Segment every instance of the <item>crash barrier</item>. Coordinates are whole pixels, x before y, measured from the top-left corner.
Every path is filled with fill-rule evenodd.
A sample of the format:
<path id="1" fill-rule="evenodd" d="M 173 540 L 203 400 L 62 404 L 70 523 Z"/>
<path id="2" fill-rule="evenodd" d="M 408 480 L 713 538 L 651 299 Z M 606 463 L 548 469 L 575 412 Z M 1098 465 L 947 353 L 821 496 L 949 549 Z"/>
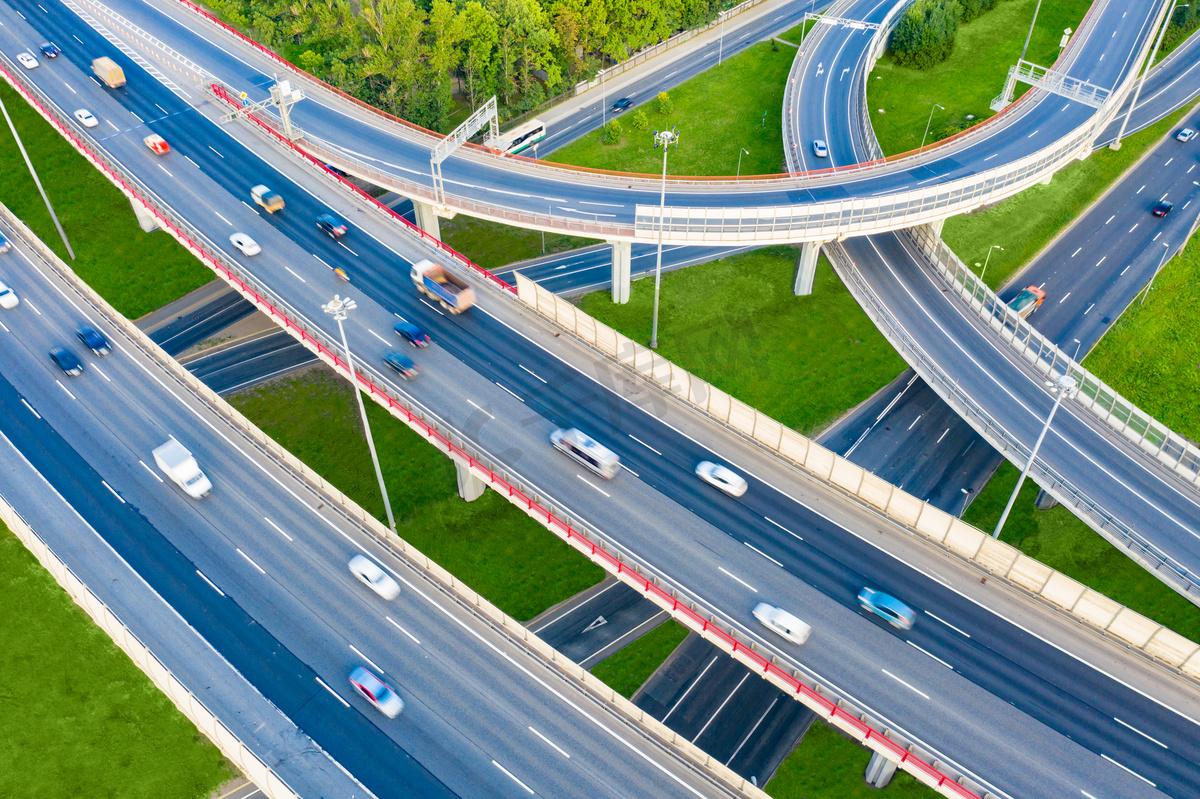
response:
<path id="1" fill-rule="evenodd" d="M 1189 484 L 1200 485 L 1200 447 L 1157 421 L 1064 353 L 1050 340 L 1004 302 L 960 260 L 946 244 L 926 226 L 906 232 L 948 286 L 959 293 L 969 307 L 1034 370 L 1049 379 L 1064 375 L 1072 376 L 1080 387 L 1073 401 L 1119 433 L 1131 443 Z"/>
<path id="2" fill-rule="evenodd" d="M 679 605 L 673 615 L 718 645 L 724 638 L 733 641 L 711 614 L 704 614 L 676 593 L 647 582 L 643 570 L 595 534 L 580 533 L 579 526 L 557 512 L 549 500 L 505 471 L 492 471 L 490 457 L 425 408 L 379 384 L 371 374 L 357 369 L 352 378 L 338 341 L 313 324 L 229 261 L 119 166 L 75 135 L 65 120 L 8 66 L 0 66 L 0 75 L 132 202 L 145 209 L 169 235 L 318 357 L 460 465 L 596 563 L 659 602 Z M 331 501 L 350 519 L 428 577 L 446 595 L 516 643 L 577 682 L 588 693 L 614 710 L 633 732 L 672 749 L 684 766 L 718 784 L 725 792 L 766 799 L 766 793 L 634 705 L 498 609 L 449 572 L 398 536 L 272 439 L 159 348 L 146 335 L 98 296 L 43 244 L 35 240 L 52 267 L 75 287 L 77 292 L 195 395 L 240 430 L 250 444 Z M 837 715 L 842 725 L 864 723 L 839 708 Z M 925 776 L 930 785 L 949 778 Z M 893 752 L 898 745 L 889 741 L 885 752 Z M 888 757 L 914 757 L 903 752 Z M 951 793 L 962 798 L 975 794 Z"/>
<path id="3" fill-rule="evenodd" d="M 821 717 L 946 796 L 967 799 L 1002 795 L 988 790 L 962 769 L 898 730 L 886 720 L 860 708 L 814 676 L 786 666 L 753 641 L 744 642 L 738 629 L 637 563 L 596 532 L 556 511 L 551 500 L 501 467 L 493 467 L 495 460 L 425 408 L 374 382 L 372 375 L 356 370 L 352 376 L 335 340 L 223 257 L 129 174 L 79 137 L 40 92 L 9 66 L 0 66 L 0 73 L 71 145 L 193 255 L 326 363 L 456 462 L 594 562 L 670 613 L 675 619 L 818 713 Z M 766 799 L 758 788 L 612 690 L 490 604 L 455 577 L 398 537 L 254 426 L 103 302 L 62 263 L 55 261 L 64 274 L 99 307 L 106 307 L 111 319 L 174 374 L 179 381 L 241 428 L 259 449 L 286 466 L 316 490 L 334 498 L 346 514 L 439 584 L 446 594 L 475 609 L 481 617 L 568 676 L 656 742 L 670 746 L 694 769 L 699 769 L 744 795 Z"/>
<path id="4" fill-rule="evenodd" d="M 71 569 L 21 516 L 4 495 L 0 493 L 0 518 L 68 594 L 176 707 L 185 716 L 249 779 L 270 799 L 300 799 L 300 795 L 291 789 L 284 780 L 237 737 L 129 628 Z M 13 219 L 7 208 L 1 206 L 5 219 Z"/>
<path id="5" fill-rule="evenodd" d="M 858 500 L 860 504 L 994 577 L 1001 578 L 1077 619 L 1110 640 L 1138 652 L 1190 678 L 1200 680 L 1200 646 L 1178 634 L 1024 554 L 1020 550 L 911 495 L 697 377 L 583 312 L 577 307 L 516 272 L 518 296 L 530 308 L 628 372 L 831 487 Z"/>

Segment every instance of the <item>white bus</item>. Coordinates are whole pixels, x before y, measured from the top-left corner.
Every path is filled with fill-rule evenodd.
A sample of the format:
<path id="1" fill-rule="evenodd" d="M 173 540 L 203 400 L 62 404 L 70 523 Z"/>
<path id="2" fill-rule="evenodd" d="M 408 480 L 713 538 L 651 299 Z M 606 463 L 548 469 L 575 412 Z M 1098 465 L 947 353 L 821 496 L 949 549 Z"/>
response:
<path id="1" fill-rule="evenodd" d="M 485 142 L 486 146 L 499 150 L 507 154 L 519 154 L 545 138 L 546 132 L 544 123 L 538 119 L 533 119 L 509 131 L 500 133 L 497 138 L 490 138 Z"/>
<path id="2" fill-rule="evenodd" d="M 558 429 L 551 434 L 550 439 L 554 447 L 563 452 L 584 466 L 606 479 L 610 479 L 615 476 L 619 467 L 619 457 L 614 453 L 577 429 Z"/>

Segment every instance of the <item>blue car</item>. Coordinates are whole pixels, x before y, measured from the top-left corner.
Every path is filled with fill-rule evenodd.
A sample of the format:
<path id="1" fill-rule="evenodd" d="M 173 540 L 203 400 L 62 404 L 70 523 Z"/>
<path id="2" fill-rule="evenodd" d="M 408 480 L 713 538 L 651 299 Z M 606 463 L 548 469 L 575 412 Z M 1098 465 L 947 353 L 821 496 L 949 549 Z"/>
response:
<path id="1" fill-rule="evenodd" d="M 67 375 L 73 377 L 79 376 L 83 371 L 83 366 L 80 362 L 69 350 L 60 347 L 50 350 L 50 357 L 59 368 Z"/>
<path id="2" fill-rule="evenodd" d="M 40 49 L 44 56 L 49 59 L 57 58 L 61 52 L 57 45 L 50 42 L 45 42 L 40 45 Z"/>
<path id="3" fill-rule="evenodd" d="M 111 350 L 111 346 L 104 335 L 95 329 L 88 327 L 82 327 L 77 330 L 77 338 L 97 356 L 103 356 L 109 354 Z"/>
<path id="4" fill-rule="evenodd" d="M 385 354 L 384 359 L 385 363 L 394 370 L 402 377 L 406 379 L 414 379 L 419 373 L 419 369 L 412 360 L 401 353 L 393 350 Z"/>
<path id="5" fill-rule="evenodd" d="M 912 628 L 916 620 L 915 612 L 909 607 L 891 595 L 865 586 L 858 595 L 858 601 L 865 610 L 882 618 L 890 624 L 902 630 L 908 630 Z"/>
<path id="6" fill-rule="evenodd" d="M 4 234 L 0 231 L 0 253 L 6 252 L 11 248 L 11 244 Z"/>
<path id="7" fill-rule="evenodd" d="M 395 332 L 415 347 L 422 348 L 427 346 L 431 343 L 431 339 L 425 332 L 415 325 L 407 322 L 401 322 L 394 325 Z"/>

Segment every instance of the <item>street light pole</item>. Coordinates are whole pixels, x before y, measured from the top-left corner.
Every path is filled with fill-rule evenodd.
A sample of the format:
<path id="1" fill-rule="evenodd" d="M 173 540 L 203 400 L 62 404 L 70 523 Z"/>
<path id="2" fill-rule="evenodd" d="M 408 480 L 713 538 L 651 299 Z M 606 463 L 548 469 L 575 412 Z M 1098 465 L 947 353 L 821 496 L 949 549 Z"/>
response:
<path id="1" fill-rule="evenodd" d="M 1176 0 L 1161 27 L 1155 45 L 1148 61 L 1140 76 L 1131 101 L 1128 112 L 1114 141 L 1108 146 L 1113 150 L 1120 150 L 1121 141 L 1136 105 L 1147 74 L 1153 64 L 1161 42 L 1179 4 Z M 1190 4 L 1185 4 L 1181 6 L 1186 8 Z"/>
<path id="2" fill-rule="evenodd" d="M 923 148 L 931 124 L 932 116 L 935 110 L 939 108 L 945 110 L 940 104 L 934 103 L 930 113 L 925 132 L 922 139 L 921 148 Z"/>
<path id="3" fill-rule="evenodd" d="M 1169 242 L 1163 242 L 1164 250 L 1158 266 L 1152 276 L 1145 289 L 1139 302 L 1139 306 L 1143 304 L 1150 291 L 1155 278 L 1164 266 L 1167 254 L 1169 251 Z"/>
<path id="4" fill-rule="evenodd" d="M 989 249 L 981 272 L 980 279 L 981 282 L 984 282 L 984 274 L 986 271 L 986 266 L 990 260 L 990 256 L 993 250 L 997 249 L 1004 250 L 1004 248 L 999 245 L 992 245 Z"/>
<path id="5" fill-rule="evenodd" d="M 1057 394 L 1055 402 L 1035 443 L 1028 460 L 1022 472 L 992 535 L 993 538 L 998 538 L 1023 484 L 1035 460 L 1045 436 L 1049 429 L 1056 412 L 1063 399 L 1073 396 L 1077 389 L 1077 383 L 1075 379 L 1066 375 L 1060 375 L 1051 385 Z"/>
<path id="6" fill-rule="evenodd" d="M 1024 60 L 1031 37 L 1041 5 L 1041 0 L 1038 0 L 1033 18 L 1021 53 L 1020 60 Z"/>
<path id="7" fill-rule="evenodd" d="M 721 28 L 719 40 L 719 49 L 718 66 L 720 66 L 722 62 L 723 52 L 723 37 L 726 15 L 724 11 L 720 12 L 721 20 Z"/>
<path id="8" fill-rule="evenodd" d="M 66 250 L 72 261 L 75 260 L 75 255 L 63 228 L 46 194 L 34 167 L 29 158 L 27 152 L 2 100 L 0 100 L 0 111 L 2 111 L 11 132 L 24 159 L 28 169 L 65 246 Z"/>
<path id="9" fill-rule="evenodd" d="M 655 284 L 651 340 L 649 345 L 653 350 L 658 347 L 657 339 L 661 277 L 661 267 L 663 240 L 665 225 L 665 200 L 667 157 L 667 151 L 672 143 L 677 147 L 679 135 L 674 127 L 668 131 L 655 131 L 654 137 L 655 147 L 663 146 L 662 187 L 660 201 L 660 214 L 655 276 Z"/>
<path id="10" fill-rule="evenodd" d="M 348 312 L 356 308 L 356 303 L 351 299 L 335 295 L 334 300 L 322 305 L 322 309 L 333 316 L 338 326 L 351 378 L 352 387 L 357 403 L 370 453 L 379 485 L 390 529 L 395 535 L 396 527 L 385 484 L 365 409 L 357 381 L 357 376 L 344 328 L 343 323 L 348 316 Z"/>
<path id="11" fill-rule="evenodd" d="M 606 126 L 606 85 L 605 81 L 606 69 L 602 68 L 599 73 L 602 83 L 602 128 Z"/>
<path id="12" fill-rule="evenodd" d="M 740 177 L 740 165 L 743 153 L 747 155 L 750 153 L 743 148 L 739 148 L 739 152 L 738 165 L 737 170 L 736 177 Z"/>

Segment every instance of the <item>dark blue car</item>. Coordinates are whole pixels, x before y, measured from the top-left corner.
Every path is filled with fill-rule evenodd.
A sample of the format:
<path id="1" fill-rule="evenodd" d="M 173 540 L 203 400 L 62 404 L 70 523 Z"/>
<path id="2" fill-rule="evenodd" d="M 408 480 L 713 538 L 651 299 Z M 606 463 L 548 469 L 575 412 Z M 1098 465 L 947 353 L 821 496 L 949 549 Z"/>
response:
<path id="1" fill-rule="evenodd" d="M 402 377 L 406 379 L 413 379 L 419 374 L 419 370 L 413 361 L 398 351 L 390 351 L 384 355 L 384 362 Z"/>
<path id="2" fill-rule="evenodd" d="M 83 371 L 83 366 L 74 354 L 64 348 L 59 347 L 51 350 L 49 354 L 51 358 L 60 369 L 67 375 L 73 377 L 80 375 Z"/>
<path id="3" fill-rule="evenodd" d="M 50 42 L 45 42 L 40 45 L 40 49 L 44 56 L 49 59 L 57 58 L 61 52 L 57 45 Z"/>
<path id="4" fill-rule="evenodd" d="M 431 339 L 425 332 L 415 325 L 407 322 L 399 322 L 394 327 L 395 332 L 410 343 L 415 347 L 422 348 L 427 346 L 431 343 Z"/>
<path id="5" fill-rule="evenodd" d="M 106 355 L 110 353 L 111 347 L 105 336 L 95 329 L 88 327 L 82 327 L 77 330 L 77 336 L 81 342 L 91 350 L 95 355 L 100 356 Z"/>

